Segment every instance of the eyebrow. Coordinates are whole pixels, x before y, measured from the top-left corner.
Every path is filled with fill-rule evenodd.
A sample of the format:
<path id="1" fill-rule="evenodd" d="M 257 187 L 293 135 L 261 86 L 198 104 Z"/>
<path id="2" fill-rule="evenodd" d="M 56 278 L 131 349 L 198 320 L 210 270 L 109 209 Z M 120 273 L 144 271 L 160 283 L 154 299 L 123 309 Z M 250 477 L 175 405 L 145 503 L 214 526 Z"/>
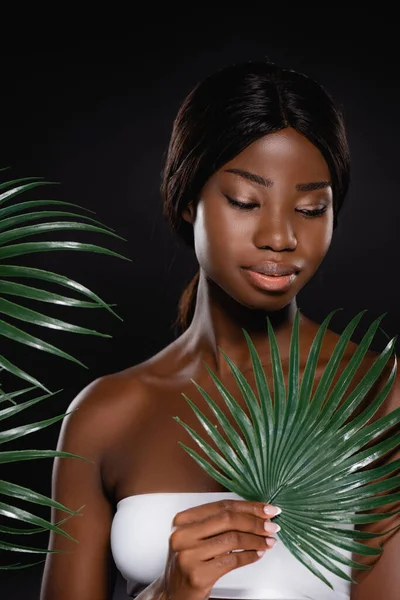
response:
<path id="1" fill-rule="evenodd" d="M 236 168 L 231 168 L 224 171 L 238 175 L 248 180 L 265 187 L 269 188 L 274 185 L 272 180 L 248 171 Z M 312 182 L 295 184 L 296 190 L 302 192 L 313 191 L 317 190 L 324 189 L 331 187 L 331 182 L 325 180 Z"/>

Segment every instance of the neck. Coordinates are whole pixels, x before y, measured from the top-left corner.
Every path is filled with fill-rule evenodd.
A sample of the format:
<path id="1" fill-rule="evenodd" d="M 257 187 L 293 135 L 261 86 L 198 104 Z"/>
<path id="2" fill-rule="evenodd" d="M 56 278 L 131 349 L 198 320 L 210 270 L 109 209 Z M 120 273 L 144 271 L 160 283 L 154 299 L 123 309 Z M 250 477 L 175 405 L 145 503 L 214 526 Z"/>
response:
<path id="1" fill-rule="evenodd" d="M 242 371 L 251 368 L 251 361 L 246 340 L 241 329 L 245 329 L 251 338 L 263 363 L 268 363 L 270 359 L 270 353 L 267 329 L 267 317 L 270 319 L 283 361 L 288 357 L 291 332 L 297 306 L 295 298 L 291 303 L 280 310 L 273 312 L 262 310 L 250 309 L 240 304 L 227 294 L 213 282 L 207 279 L 201 270 L 197 294 L 196 307 L 193 319 L 188 329 L 184 334 L 186 351 L 193 356 L 197 356 L 208 364 L 216 374 L 223 375 L 231 370 L 217 348 L 222 349 Z"/>

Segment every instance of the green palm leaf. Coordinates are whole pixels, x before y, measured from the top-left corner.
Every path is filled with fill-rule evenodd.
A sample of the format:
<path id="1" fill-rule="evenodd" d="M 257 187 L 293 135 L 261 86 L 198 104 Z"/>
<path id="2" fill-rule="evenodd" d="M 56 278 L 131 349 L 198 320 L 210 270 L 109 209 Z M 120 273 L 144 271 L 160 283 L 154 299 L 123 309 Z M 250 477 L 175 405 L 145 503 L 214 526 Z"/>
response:
<path id="1" fill-rule="evenodd" d="M 0 500 L 0 514 L 11 519 L 15 519 L 21 522 L 39 526 L 34 529 L 26 530 L 7 527 L 2 527 L 1 532 L 10 535 L 25 533 L 35 533 L 53 531 L 74 540 L 59 527 L 67 519 L 64 519 L 55 525 L 45 519 L 39 518 L 30 512 Z M 64 511 L 71 516 L 78 515 L 79 511 L 72 510 L 46 496 L 24 487 L 4 480 L 0 480 L 0 495 L 9 496 L 31 503 L 51 507 Z M 68 458 L 76 458 L 87 461 L 85 458 L 70 453 L 48 450 L 14 450 L 14 451 L 0 451 L 0 464 L 19 462 L 23 460 L 35 460 L 39 458 L 53 458 L 57 457 Z M 14 440 L 43 429 L 64 418 L 65 414 L 48 419 L 24 425 L 7 430 L 0 431 L 0 444 Z M 0 410 L 0 421 L 12 417 L 38 403 L 47 399 L 55 394 L 48 393 Z M 33 553 L 46 553 L 47 551 L 41 549 L 22 546 L 0 539 L 0 548 L 6 550 Z M 15 397 L 31 390 L 29 388 L 9 395 Z M 9 564 L 0 568 L 3 569 L 10 568 Z"/>
<path id="2" fill-rule="evenodd" d="M 0 248 L 0 260 L 5 260 L 3 259 L 39 252 L 45 252 L 59 250 L 85 251 L 113 256 L 127 260 L 129 260 L 117 253 L 96 245 L 69 241 L 56 241 L 54 242 L 31 242 L 12 245 Z"/>
<path id="3" fill-rule="evenodd" d="M 230 427 L 229 422 L 223 412 L 202 387 L 194 382 L 197 388 L 206 400 L 211 408 L 218 421 L 221 425 L 233 447 L 236 447 L 236 455 L 233 450 L 229 451 L 225 450 L 227 460 L 232 464 L 231 455 L 233 459 L 233 463 L 242 467 L 241 472 L 245 480 L 248 476 L 252 480 L 253 484 L 257 486 L 257 482 L 253 478 L 251 467 L 251 459 L 246 446 L 242 439 L 234 429 Z M 188 398 L 187 400 L 195 412 L 198 419 L 203 423 L 208 423 L 206 418 Z M 197 439 L 190 430 L 189 432 L 197 443 Z M 214 439 L 219 447 L 221 442 Z M 217 432 L 215 427 L 214 432 L 216 437 Z M 240 461 L 237 460 L 237 455 L 240 456 Z M 175 419 L 180 422 L 178 418 Z"/>
<path id="4" fill-rule="evenodd" d="M 0 264 L 0 277 L 36 279 L 59 285 L 74 291 L 92 300 L 93 304 L 106 309 L 119 319 L 121 319 L 102 299 L 90 290 L 81 284 L 73 280 L 61 275 L 47 271 L 35 268 L 31 268 L 13 265 L 4 265 Z M 45 298 L 47 293 L 45 290 L 38 290 L 40 297 L 36 297 L 33 299 L 43 299 L 43 294 Z"/>
<path id="5" fill-rule="evenodd" d="M 79 456 L 71 453 L 64 452 L 60 452 L 51 450 L 19 450 L 15 451 L 4 451 L 0 452 L 0 464 L 33 460 L 44 458 L 54 458 L 58 457 L 83 458 Z"/>
<path id="6" fill-rule="evenodd" d="M 397 367 L 396 356 L 390 373 L 381 389 L 360 413 L 357 409 L 381 376 L 394 352 L 395 338 L 390 340 L 363 377 L 349 394 L 349 388 L 366 354 L 384 314 L 372 323 L 351 358 L 338 376 L 340 364 L 347 346 L 365 310 L 355 316 L 340 336 L 314 392 L 312 390 L 322 342 L 334 310 L 322 323 L 312 344 L 302 378 L 299 369 L 299 312 L 295 317 L 290 345 L 288 375 L 286 387 L 278 346 L 271 323 L 267 321 L 271 357 L 273 401 L 260 359 L 248 333 L 243 330 L 251 357 L 256 387 L 255 392 L 232 360 L 220 349 L 236 381 L 239 393 L 248 409 L 248 414 L 212 371 L 207 367 L 212 379 L 238 426 L 238 434 L 211 397 L 194 382 L 215 415 L 228 439 L 229 444 L 190 399 L 183 394 L 203 428 L 216 444 L 217 450 L 213 449 L 192 429 L 176 417 L 206 454 L 207 460 L 179 442 L 195 461 L 212 477 L 227 489 L 246 499 L 277 504 L 283 511 L 277 518 L 281 527 L 280 538 L 293 555 L 326 584 L 333 587 L 317 566 L 322 566 L 342 579 L 353 581 L 348 572 L 350 568 L 361 569 L 367 568 L 341 552 L 378 556 L 383 548 L 373 548 L 362 541 L 377 538 L 384 535 L 357 531 L 356 525 L 381 521 L 400 512 L 373 513 L 369 511 L 400 501 L 400 459 L 374 468 L 365 468 L 389 454 L 400 444 L 400 434 L 393 429 L 400 424 L 400 408 L 372 422 L 394 384 Z"/>
<path id="7" fill-rule="evenodd" d="M 13 340 L 24 344 L 36 349 L 48 352 L 52 354 L 77 363 L 84 367 L 83 363 L 76 359 L 72 356 L 60 350 L 54 346 L 36 337 L 26 333 L 20 329 L 13 326 L 0 319 L 0 334 Z"/>
<path id="8" fill-rule="evenodd" d="M 26 528 L 27 527 L 19 528 L 15 528 L 3 526 L 0 526 L 0 532 L 5 533 L 9 535 L 35 535 L 39 533 L 47 532 L 47 529 L 42 527 Z M 80 514 L 78 512 L 84 508 L 83 506 L 75 512 L 61 520 L 56 523 L 56 526 L 59 526 L 63 524 L 76 514 Z"/>
<path id="9" fill-rule="evenodd" d="M 291 456 L 293 456 L 306 437 L 304 434 L 304 420 L 309 407 L 314 379 L 323 340 L 326 331 L 333 316 L 338 311 L 336 310 L 330 313 L 323 322 L 318 331 L 313 341 L 308 357 L 302 379 L 298 399 L 290 414 L 288 410 L 288 423 L 282 438 L 282 450 L 279 460 L 277 457 L 277 470 L 278 486 L 281 486 L 281 474 Z"/>
<path id="10" fill-rule="evenodd" d="M 34 548 L 27 546 L 21 545 L 17 547 L 14 544 L 5 542 L 0 540 L 0 549 L 5 550 L 17 552 L 31 553 L 38 554 L 42 554 L 57 553 L 57 551 L 53 550 L 42 549 Z"/>
<path id="11" fill-rule="evenodd" d="M 48 391 L 46 387 L 40 382 L 35 378 L 24 371 L 9 361 L 4 357 L 0 355 L 0 366 L 18 378 L 22 379 L 36 386 Z"/>
<path id="12" fill-rule="evenodd" d="M 35 324 L 41 326 L 59 330 L 73 332 L 73 333 L 97 335 L 103 337 L 111 337 L 107 334 L 103 334 L 96 331 L 71 324 L 45 315 L 24 307 L 13 302 L 0 298 L 0 313 L 22 321 Z"/>
<path id="13" fill-rule="evenodd" d="M 110 336 L 54 317 L 14 301 L 15 296 L 24 301 L 33 301 L 76 308 L 103 308 L 120 319 L 110 306 L 85 286 L 63 275 L 39 269 L 13 264 L 6 264 L 5 260 L 26 256 L 36 252 L 71 251 L 87 252 L 125 258 L 116 252 L 99 245 L 77 241 L 30 241 L 25 238 L 62 231 L 102 234 L 118 239 L 123 239 L 99 221 L 71 210 L 81 208 L 73 203 L 50 200 L 14 201 L 22 194 L 41 186 L 53 184 L 34 177 L 18 179 L 0 184 L 0 335 L 22 344 L 83 365 L 79 360 L 57 347 L 22 329 L 25 323 L 46 328 L 83 335 Z M 11 482 L 0 480 L 0 515 L 34 527 L 20 528 L 1 526 L 0 533 L 8 536 L 46 532 L 53 532 L 73 539 L 60 527 L 66 520 L 80 513 L 64 506 L 43 495 Z M 0 356 L 0 368 L 29 383 L 31 387 L 7 393 L 0 388 L 0 404 L 9 406 L 0 409 L 0 422 L 54 395 L 34 377 L 11 362 L 4 356 Z M 50 450 L 0 450 L 0 464 L 34 460 L 42 458 L 64 458 L 87 459 L 70 453 Z M 35 422 L 0 430 L 0 445 L 41 430 L 58 422 L 66 416 L 65 414 Z M 66 512 L 68 516 L 54 524 L 12 504 L 13 498 L 35 505 L 41 505 Z M 48 550 L 18 544 L 0 538 L 0 550 L 33 554 L 48 554 Z M 74 293 L 76 297 L 59 294 L 45 288 L 47 284 L 60 286 Z M 15 399 L 40 388 L 46 393 L 32 398 L 18 404 Z M 34 564 L 23 565 L 19 564 L 1 565 L 0 569 L 14 569 L 25 568 Z M 21 328 L 9 322 L 8 318 L 19 321 Z M 31 285 L 32 281 L 38 282 L 36 286 Z M 24 279 L 22 283 L 14 279 Z"/>
<path id="14" fill-rule="evenodd" d="M 23 522 L 32 524 L 54 532 L 64 536 L 71 540 L 77 541 L 59 527 L 46 520 L 31 513 L 22 509 L 18 508 L 3 502 L 0 502 L 0 515 L 17 520 Z M 76 512 L 74 514 L 78 515 L 80 513 Z M 65 506 L 63 510 L 67 510 Z"/>
<path id="15" fill-rule="evenodd" d="M 9 565 L 0 565 L 0 570 L 18 570 L 31 567 L 36 566 L 43 563 L 45 561 L 43 560 L 32 563 L 26 564 L 17 563 Z"/>
<path id="16" fill-rule="evenodd" d="M 64 276 L 28 267 L 4 264 L 4 260 L 38 252 L 69 250 L 96 253 L 126 258 L 117 253 L 98 245 L 72 241 L 48 241 L 13 243 L 24 238 L 58 231 L 95 232 L 122 239 L 109 228 L 92 218 L 67 211 L 42 210 L 38 211 L 38 207 L 46 204 L 45 200 L 12 203 L 14 198 L 34 188 L 53 183 L 44 181 L 39 178 L 24 178 L 0 184 L 0 315 L 4 315 L 0 322 L 0 335 L 21 343 L 75 362 L 83 366 L 79 360 L 56 347 L 6 321 L 3 317 L 9 317 L 23 322 L 64 331 L 88 335 L 109 336 L 100 332 L 72 324 L 31 309 L 15 302 L 9 297 L 17 296 L 25 300 L 31 300 L 82 308 L 103 307 L 115 315 L 111 307 L 92 292 L 80 284 Z M 60 295 L 51 291 L 12 281 L 20 277 L 39 280 L 67 287 L 86 297 L 84 300 Z M 0 357 L 0 366 L 16 376 L 35 385 L 42 385 L 32 376 L 13 364 L 4 357 Z M 45 221 L 49 218 L 72 217 L 79 217 L 82 221 Z M 51 200 L 48 204 L 66 205 L 78 207 L 74 204 Z M 35 220 L 46 220 L 33 226 L 26 224 Z"/>
<path id="17" fill-rule="evenodd" d="M 84 301 L 39 289 L 22 284 L 8 281 L 0 281 L 0 295 L 9 295 L 60 305 L 83 308 L 98 308 L 101 306 L 97 303 Z"/>
<path id="18" fill-rule="evenodd" d="M 63 201 L 53 200 L 35 200 L 29 201 L 19 202 L 6 207 L 0 208 L 0 218 L 3 219 L 12 215 L 17 214 L 31 208 L 37 209 L 43 206 L 50 206 L 69 207 L 78 208 L 87 212 L 94 213 L 86 208 L 73 203 Z M 105 228 L 110 229 L 107 225 L 102 224 Z"/>
<path id="19" fill-rule="evenodd" d="M 57 182 L 47 182 L 40 178 L 23 178 L 11 181 L 0 184 L 0 192 L 5 189 L 12 188 L 0 194 L 0 205 L 15 197 L 20 194 L 40 186 L 47 185 L 53 185 Z M 22 183 L 26 181 L 31 183 Z M 23 185 L 17 185 L 15 184 L 22 184 Z"/>
<path id="20" fill-rule="evenodd" d="M 11 209 L 18 208 L 21 210 L 19 205 L 18 207 L 12 206 L 4 209 L 0 209 L 0 231 L 3 231 L 17 225 L 24 224 L 30 221 L 51 217 L 53 218 L 58 217 L 75 217 L 82 218 L 82 216 L 77 213 L 73 213 L 64 211 L 44 211 L 30 212 L 12 217 L 5 218 L 6 214 L 10 214 Z M 96 220 L 85 216 L 85 221 L 89 221 L 96 224 L 97 226 L 101 226 L 101 228 L 111 232 L 112 230 Z M 30 203 L 22 203 L 25 204 L 29 204 L 32 208 L 32 204 L 37 206 L 38 201 Z M 45 203 L 49 205 L 49 202 Z M 114 232 L 112 235 L 116 235 Z M 121 239 L 120 236 L 116 236 Z"/>
<path id="21" fill-rule="evenodd" d="M 54 231 L 66 231 L 70 230 L 79 231 L 88 231 L 107 234 L 122 240 L 122 238 L 116 234 L 103 228 L 85 223 L 61 221 L 62 222 L 52 222 L 16 228 L 11 230 L 0 233 L 0 247 L 12 241 L 27 237 L 44 233 L 50 233 Z M 22 222 L 29 220 L 28 215 Z"/>
<path id="22" fill-rule="evenodd" d="M 48 419 L 34 423 L 24 425 L 0 432 L 0 444 L 5 443 L 42 429 L 55 423 L 63 419 L 67 415 L 58 415 L 58 416 Z M 2 493 L 1 480 L 0 482 L 0 493 Z"/>
<path id="23" fill-rule="evenodd" d="M 27 393 L 31 391 L 37 387 L 42 387 L 42 386 L 35 384 L 36 385 L 30 387 L 6 394 L 0 389 L 0 404 L 5 401 L 9 401 L 11 404 L 15 405 L 17 404 L 14 399 L 15 397 L 20 396 Z M 43 388 L 46 392 L 51 393 L 47 389 L 43 387 Z"/>
<path id="24" fill-rule="evenodd" d="M 43 400 L 55 395 L 55 393 L 48 392 L 44 395 L 37 397 L 20 404 L 16 404 L 13 406 L 9 407 L 0 410 L 0 421 L 4 419 L 9 418 L 14 416 L 20 412 L 30 407 Z M 9 395 L 12 397 L 12 394 Z"/>

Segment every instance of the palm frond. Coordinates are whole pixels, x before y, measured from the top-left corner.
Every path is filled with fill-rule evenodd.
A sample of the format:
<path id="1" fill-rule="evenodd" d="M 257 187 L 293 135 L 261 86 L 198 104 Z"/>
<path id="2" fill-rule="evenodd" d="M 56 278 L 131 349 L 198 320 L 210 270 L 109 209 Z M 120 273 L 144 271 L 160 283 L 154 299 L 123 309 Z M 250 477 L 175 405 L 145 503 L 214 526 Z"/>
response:
<path id="1" fill-rule="evenodd" d="M 52 182 L 44 181 L 44 179 L 39 177 L 31 177 L 29 178 L 20 178 L 15 180 L 7 181 L 1 184 L 0 185 L 0 205 L 4 204 L 11 199 L 23 193 L 40 186 L 47 185 L 53 185 L 58 183 L 56 182 Z"/>
<path id="2" fill-rule="evenodd" d="M 256 384 L 256 393 L 231 359 L 219 348 L 236 381 L 240 395 L 248 409 L 248 415 L 213 372 L 206 368 L 238 426 L 239 435 L 208 394 L 193 381 L 214 413 L 229 441 L 229 445 L 195 404 L 183 394 L 200 423 L 217 446 L 215 451 L 193 430 L 176 417 L 206 454 L 209 461 L 203 458 L 190 448 L 178 442 L 208 474 L 227 489 L 248 500 L 273 503 L 281 507 L 282 513 L 276 518 L 281 527 L 279 537 L 293 555 L 328 586 L 333 587 L 317 566 L 322 566 L 342 579 L 354 581 L 339 565 L 357 569 L 367 568 L 340 552 L 345 551 L 361 555 L 379 556 L 383 548 L 374 548 L 361 541 L 377 538 L 384 535 L 357 531 L 355 525 L 381 521 L 400 512 L 373 513 L 369 511 L 400 501 L 400 476 L 395 475 L 400 466 L 400 459 L 375 468 L 364 469 L 400 445 L 400 434 L 392 431 L 400 422 L 400 408 L 371 422 L 388 395 L 395 381 L 397 362 L 394 352 L 395 338 L 391 339 L 352 391 L 348 392 L 384 315 L 380 316 L 371 324 L 351 358 L 338 376 L 339 367 L 347 346 L 365 311 L 356 315 L 342 332 L 313 394 L 313 385 L 323 338 L 335 310 L 322 323 L 312 343 L 302 378 L 299 369 L 299 312 L 295 317 L 290 344 L 288 382 L 286 387 L 278 346 L 271 323 L 267 320 L 272 367 L 273 401 L 260 358 L 247 332 L 243 330 L 249 350 Z M 357 409 L 381 376 L 389 360 L 394 355 L 394 364 L 381 390 L 363 410 L 357 413 Z"/>
<path id="3" fill-rule="evenodd" d="M 23 284 L 2 280 L 4 281 L 0 281 L 0 294 L 15 296 L 23 298 L 36 300 L 42 302 L 66 306 L 85 308 L 99 308 L 100 304 L 80 300 L 44 290 L 39 290 L 36 288 Z"/>
<path id="4" fill-rule="evenodd" d="M 15 265 L 4 265 L 0 264 L 0 277 L 36 279 L 41 280 L 67 288 L 80 294 L 92 300 L 93 304 L 101 308 L 104 308 L 118 318 L 121 319 L 100 297 L 83 285 L 71 279 L 59 274 L 40 269 Z M 33 299 L 37 300 L 42 300 L 48 296 L 45 290 L 35 288 L 36 292 L 40 296 Z"/>
<path id="5" fill-rule="evenodd" d="M 18 197 L 32 189 L 54 184 L 36 177 L 18 179 L 0 184 L 0 316 L 0 336 L 6 337 L 20 343 L 58 356 L 84 366 L 79 360 L 9 322 L 7 317 L 27 323 L 71 333 L 111 337 L 89 328 L 80 327 L 32 309 L 14 301 L 16 296 L 24 300 L 31 300 L 76 308 L 86 308 L 103 307 L 119 318 L 109 305 L 84 286 L 64 276 L 38 269 L 6 263 L 9 259 L 33 254 L 38 252 L 67 251 L 80 251 L 107 255 L 125 259 L 123 255 L 101 246 L 75 241 L 25 241 L 33 236 L 61 231 L 87 232 L 106 235 L 119 239 L 123 239 L 112 230 L 93 218 L 63 209 L 68 207 L 81 208 L 75 204 L 53 200 L 13 201 Z M 66 287 L 84 297 L 83 299 L 64 296 L 43 288 L 16 282 L 14 278 L 24 278 L 29 281 L 37 280 Z M 5 357 L 0 357 L 0 365 L 14 375 L 36 385 L 42 385 L 32 376 L 9 362 Z M 37 210 L 46 205 L 55 205 L 62 210 Z M 33 224 L 32 221 L 44 221 Z"/>
<path id="6" fill-rule="evenodd" d="M 16 405 L 17 403 L 14 399 L 14 398 L 30 392 L 37 387 L 41 387 L 42 386 L 36 384 L 32 386 L 31 387 L 15 391 L 7 394 L 0 388 L 0 404 L 1 404 L 6 401 L 10 402 L 11 404 Z M 46 392 L 50 393 L 48 389 L 43 388 Z"/>
<path id="7" fill-rule="evenodd" d="M 86 223 L 63 221 L 51 222 L 38 224 L 24 227 L 22 226 L 0 233 L 0 247 L 20 239 L 44 233 L 51 233 L 57 231 L 67 231 L 71 230 L 78 231 L 89 231 L 98 233 L 102 233 L 121 239 L 121 237 L 107 229 Z M 32 220 L 32 214 L 22 215 L 18 220 L 23 223 Z M 8 256 L 6 252 L 4 256 Z"/>
<path id="8" fill-rule="evenodd" d="M 71 217 L 75 217 L 82 218 L 82 215 L 65 211 L 43 211 L 25 212 L 21 215 L 13 216 L 6 216 L 12 214 L 12 209 L 14 209 L 13 213 L 22 211 L 21 205 L 27 205 L 31 208 L 36 208 L 44 203 L 47 205 L 50 204 L 55 203 L 55 201 L 33 201 L 29 203 L 23 203 L 6 208 L 0 209 L 0 231 L 3 231 L 19 225 L 24 225 L 29 222 L 46 218 Z M 103 229 L 105 229 L 113 235 L 116 235 L 111 228 L 105 226 L 97 220 L 85 216 L 85 220 L 101 227 L 103 233 Z M 121 236 L 115 236 L 122 240 Z M 58 203 L 67 204 L 63 202 L 56 202 Z"/>
<path id="9" fill-rule="evenodd" d="M 42 383 L 35 378 L 24 371 L 12 363 L 3 356 L 0 355 L 0 366 L 15 376 L 34 385 L 35 386 L 40 387 L 46 391 L 49 391 Z M 0 403 L 2 401 L 0 398 Z M 10 395 L 7 396 L 10 397 Z"/>
<path id="10" fill-rule="evenodd" d="M 75 204 L 53 200 L 39 200 L 19 201 L 19 196 L 33 189 L 54 184 L 39 178 L 33 177 L 4 182 L 0 187 L 0 335 L 22 344 L 83 365 L 78 359 L 23 329 L 24 323 L 82 335 L 110 336 L 48 315 L 45 311 L 34 310 L 15 301 L 15 297 L 26 300 L 75 308 L 103 308 L 120 319 L 111 307 L 88 288 L 66 276 L 40 269 L 9 263 L 9 259 L 24 257 L 38 252 L 73 251 L 96 253 L 126 259 L 121 255 L 103 246 L 75 241 L 30 241 L 31 237 L 43 234 L 51 234 L 59 231 L 66 232 L 103 234 L 118 239 L 123 239 L 111 229 L 93 218 L 80 214 L 73 209 L 83 209 Z M 35 527 L 16 527 L 0 526 L 0 533 L 9 536 L 53 532 L 74 539 L 60 527 L 68 519 L 81 513 L 70 509 L 37 492 L 11 482 L 0 480 L 0 515 L 24 525 L 28 524 Z M 0 404 L 9 406 L 0 409 L 0 422 L 14 416 L 40 402 L 54 396 L 40 381 L 11 362 L 4 356 L 0 356 L 0 370 L 6 371 L 15 377 L 29 383 L 30 387 L 9 393 L 0 388 Z M 86 459 L 71 453 L 49 450 L 0 450 L 0 465 L 44 458 L 65 458 Z M 55 424 L 68 415 L 64 414 L 40 421 L 0 430 L 0 444 L 11 442 Z M 67 517 L 55 524 L 13 504 L 14 499 L 67 512 Z M 51 551 L 17 543 L 0 538 L 0 550 L 30 554 L 46 554 Z M 79 297 L 70 297 L 46 289 L 43 284 L 57 285 L 74 293 Z M 18 404 L 15 398 L 39 389 L 45 393 Z M 16 569 L 25 568 L 39 563 L 20 564 L 1 565 L 0 569 Z M 9 322 L 10 318 L 23 324 L 19 327 Z"/>
<path id="11" fill-rule="evenodd" d="M 55 508 L 67 513 L 69 517 L 79 515 L 80 511 L 75 511 L 41 494 L 22 486 L 0 479 L 0 494 L 3 498 L 0 502 L 0 515 L 17 521 L 23 524 L 35 525 L 37 527 L 27 529 L 2 526 L 0 532 L 9 535 L 33 534 L 52 531 L 76 541 L 59 526 L 67 519 L 54 524 L 28 511 L 15 506 L 9 502 L 4 501 L 4 496 L 19 499 L 32 504 Z M 88 461 L 84 458 L 70 453 L 50 450 L 30 450 L 0 451 L 0 464 L 45 458 L 73 458 Z M 31 423 L 5 430 L 0 431 L 0 444 L 12 441 L 41 430 L 64 418 L 68 413 L 38 422 Z M 0 421 L 10 418 L 38 403 L 51 397 L 55 393 L 46 393 L 21 403 L 0 410 Z M 46 553 L 49 551 L 38 548 L 29 547 L 0 539 L 0 550 L 28 553 Z M 28 388 L 9 395 L 15 397 L 32 390 Z M 1 569 L 17 568 L 17 565 L 0 566 Z"/>

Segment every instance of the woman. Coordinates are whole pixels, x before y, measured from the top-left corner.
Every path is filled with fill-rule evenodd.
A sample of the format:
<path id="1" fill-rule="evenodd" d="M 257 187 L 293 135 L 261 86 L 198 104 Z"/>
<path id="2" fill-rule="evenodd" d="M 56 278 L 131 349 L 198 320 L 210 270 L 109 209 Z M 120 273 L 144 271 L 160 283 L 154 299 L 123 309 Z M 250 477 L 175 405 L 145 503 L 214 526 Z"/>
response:
<path id="1" fill-rule="evenodd" d="M 48 555 L 40 600 L 105 600 L 111 597 L 116 564 L 129 582 L 128 591 L 142 600 L 202 600 L 206 598 L 309 599 L 394 600 L 400 587 L 400 570 L 393 565 L 400 552 L 400 536 L 393 532 L 382 539 L 386 549 L 374 569 L 356 574 L 359 584 L 351 586 L 336 577 L 333 593 L 290 555 L 276 537 L 278 528 L 273 519 L 280 508 L 241 500 L 215 483 L 176 442 L 192 443 L 190 438 L 172 416 L 177 416 L 201 433 L 198 423 L 181 394 L 185 393 L 196 403 L 202 401 L 190 380 L 194 380 L 218 400 L 204 364 L 208 364 L 228 388 L 234 390 L 234 380 L 217 347 L 222 348 L 244 373 L 251 374 L 251 363 L 242 329 L 249 331 L 269 377 L 271 373 L 266 315 L 272 322 L 285 368 L 298 291 L 312 278 L 327 252 L 349 182 L 349 154 L 342 117 L 324 88 L 305 76 L 265 62 L 234 65 L 211 76 L 197 86 L 184 101 L 175 121 L 163 175 L 162 190 L 165 212 L 174 230 L 195 249 L 200 271 L 182 295 L 178 320 L 184 331 L 173 343 L 145 362 L 92 383 L 70 405 L 76 411 L 64 420 L 58 448 L 86 457 L 92 462 L 57 460 L 54 467 L 53 498 L 74 509 L 84 505 L 81 516 L 69 520 L 64 527 L 79 543 L 75 544 L 60 536 L 50 538 L 50 548 L 70 553 Z M 300 330 L 302 369 L 318 325 L 301 315 Z M 321 351 L 317 381 L 329 357 L 339 336 L 328 330 Z M 399 404 L 398 380 L 383 409 L 387 412 Z M 343 363 L 351 357 L 356 345 L 349 343 Z M 371 352 L 363 362 L 365 371 L 376 356 Z M 262 589 L 255 586 L 261 575 Z M 54 521 L 64 515 L 54 512 Z"/>

